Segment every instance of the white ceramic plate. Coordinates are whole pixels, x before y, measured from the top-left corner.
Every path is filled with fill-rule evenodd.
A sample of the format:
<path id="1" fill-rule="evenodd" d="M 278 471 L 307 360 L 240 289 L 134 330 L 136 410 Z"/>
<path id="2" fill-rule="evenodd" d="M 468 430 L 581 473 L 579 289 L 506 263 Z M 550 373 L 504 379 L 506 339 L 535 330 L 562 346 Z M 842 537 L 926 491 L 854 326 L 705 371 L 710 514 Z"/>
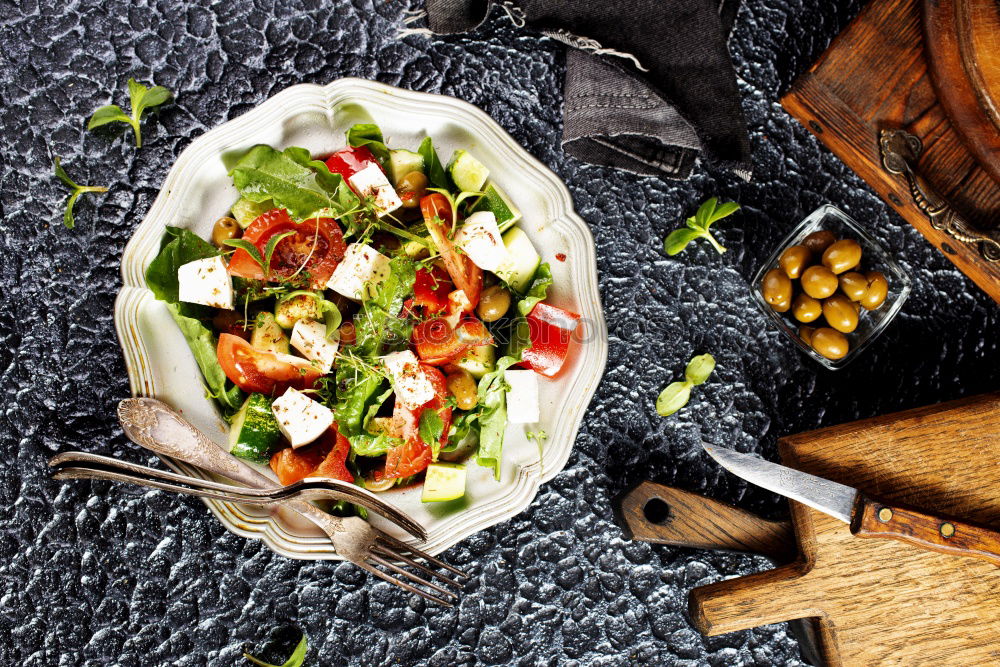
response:
<path id="1" fill-rule="evenodd" d="M 214 129 L 192 142 L 169 171 L 158 197 L 125 249 L 122 261 L 123 287 L 115 303 L 115 321 L 134 395 L 155 396 L 180 410 L 199 429 L 225 448 L 226 427 L 212 401 L 205 397 L 200 374 L 184 339 L 167 310 L 145 287 L 144 270 L 157 253 L 166 225 L 185 227 L 207 239 L 215 219 L 226 214 L 238 195 L 227 174 L 229 164 L 251 146 L 262 143 L 278 147 L 303 146 L 319 157 L 344 147 L 346 129 L 356 122 L 377 122 L 391 146 L 415 149 L 422 137 L 431 135 L 443 160 L 458 148 L 469 149 L 487 168 L 524 214 L 520 224 L 553 270 L 554 282 L 549 301 L 582 314 L 583 339 L 558 379 L 541 379 L 542 422 L 527 429 L 519 425 L 508 426 L 500 482 L 494 481 L 490 470 L 470 463 L 466 499 L 449 503 L 422 504 L 419 487 L 389 491 L 385 497 L 419 521 L 429 532 L 425 550 L 436 554 L 474 533 L 518 514 L 533 500 L 540 484 L 555 476 L 566 464 L 584 413 L 602 375 L 607 359 L 607 332 L 600 304 L 593 239 L 586 224 L 573 212 L 571 197 L 557 176 L 532 157 L 479 108 L 450 97 L 407 91 L 371 81 L 344 78 L 325 86 L 303 84 L 286 89 L 243 116 Z M 265 542 L 273 550 L 288 557 L 308 559 L 339 559 L 327 538 L 301 517 L 280 511 L 207 500 L 206 504 L 231 532 Z M 525 437 L 526 430 L 543 430 L 549 435 L 541 447 Z M 400 537 L 406 536 L 377 516 L 372 522 Z M 203 474 L 174 460 L 166 463 L 187 474 Z"/>

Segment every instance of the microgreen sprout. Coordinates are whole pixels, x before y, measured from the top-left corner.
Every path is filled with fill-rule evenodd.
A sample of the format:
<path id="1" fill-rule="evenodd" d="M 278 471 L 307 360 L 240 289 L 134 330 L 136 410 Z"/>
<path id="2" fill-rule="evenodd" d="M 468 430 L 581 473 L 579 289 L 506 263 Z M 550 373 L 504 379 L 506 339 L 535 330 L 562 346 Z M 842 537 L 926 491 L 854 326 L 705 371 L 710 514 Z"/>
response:
<path id="1" fill-rule="evenodd" d="M 138 149 L 142 144 L 140 125 L 142 116 L 146 109 L 163 104 L 172 97 L 172 93 L 164 87 L 154 85 L 150 89 L 130 78 L 128 81 L 131 115 L 127 115 L 119 106 L 113 104 L 101 107 L 94 111 L 87 126 L 88 131 L 113 122 L 124 122 L 132 127 L 135 137 L 135 144 Z"/>
<path id="2" fill-rule="evenodd" d="M 61 157 L 54 157 L 54 173 L 62 182 L 70 188 L 71 192 L 66 204 L 63 220 L 66 227 L 73 230 L 75 223 L 75 219 L 73 213 L 73 209 L 76 201 L 80 195 L 87 192 L 102 193 L 107 192 L 108 188 L 103 186 L 80 185 L 74 182 L 68 175 L 61 165 Z"/>
<path id="3" fill-rule="evenodd" d="M 711 225 L 735 212 L 740 208 L 739 204 L 732 202 L 718 203 L 718 199 L 714 197 L 701 204 L 694 216 L 687 218 L 685 227 L 676 230 L 667 236 L 664 242 L 664 251 L 669 255 L 675 255 L 683 251 L 690 242 L 700 237 L 705 237 L 720 254 L 726 252 L 726 248 L 721 245 L 710 232 Z"/>
<path id="4" fill-rule="evenodd" d="M 265 662 L 244 652 L 244 658 L 259 667 L 302 667 L 308 650 L 308 641 L 304 632 L 302 638 L 287 661 L 280 666 Z"/>
<path id="5" fill-rule="evenodd" d="M 702 354 L 691 359 L 685 370 L 685 380 L 672 383 L 665 388 L 659 395 L 656 402 L 656 409 L 658 414 L 663 417 L 670 416 L 685 406 L 690 399 L 692 388 L 705 382 L 714 370 L 715 366 L 715 358 L 710 354 Z"/>

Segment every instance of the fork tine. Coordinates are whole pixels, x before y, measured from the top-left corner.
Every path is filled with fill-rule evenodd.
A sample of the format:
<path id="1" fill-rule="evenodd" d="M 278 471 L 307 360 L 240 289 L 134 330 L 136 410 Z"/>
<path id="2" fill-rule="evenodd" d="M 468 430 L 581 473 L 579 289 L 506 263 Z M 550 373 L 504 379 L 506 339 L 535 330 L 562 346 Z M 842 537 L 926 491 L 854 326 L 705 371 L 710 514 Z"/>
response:
<path id="1" fill-rule="evenodd" d="M 449 577 L 438 571 L 434 570 L 429 567 L 398 552 L 389 549 L 376 543 L 372 548 L 387 558 L 398 560 L 432 577 L 436 577 L 441 580 L 447 585 L 450 585 L 460 589 L 464 587 L 463 583 Z"/>
<path id="2" fill-rule="evenodd" d="M 453 603 L 445 599 L 437 597 L 410 584 L 391 576 L 368 563 L 363 561 L 352 561 L 354 564 L 368 572 L 392 584 L 410 592 L 418 595 L 432 602 L 448 607 L 452 607 Z"/>
<path id="3" fill-rule="evenodd" d="M 398 551 L 409 552 L 418 558 L 422 558 L 433 565 L 446 569 L 459 576 L 468 579 L 470 575 L 441 560 L 436 558 L 417 548 L 402 542 L 388 535 L 383 533 L 376 538 L 376 540 L 382 540 L 385 546 L 393 548 Z"/>
<path id="4" fill-rule="evenodd" d="M 459 598 L 455 593 L 426 580 L 411 572 L 375 554 L 369 554 L 368 558 L 398 574 L 408 577 L 412 581 L 418 583 L 431 589 L 441 594 L 455 599 Z"/>

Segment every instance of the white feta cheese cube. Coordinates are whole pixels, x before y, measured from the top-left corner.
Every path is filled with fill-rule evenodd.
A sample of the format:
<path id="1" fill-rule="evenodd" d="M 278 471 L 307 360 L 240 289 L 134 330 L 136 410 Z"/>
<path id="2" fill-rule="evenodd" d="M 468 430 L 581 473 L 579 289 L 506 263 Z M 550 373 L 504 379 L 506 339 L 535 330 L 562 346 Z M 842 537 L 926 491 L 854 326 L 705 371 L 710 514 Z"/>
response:
<path id="1" fill-rule="evenodd" d="M 320 322 L 311 320 L 300 319 L 295 323 L 290 340 L 290 345 L 307 359 L 313 362 L 313 366 L 325 374 L 329 373 L 333 366 L 339 346 L 339 335 L 336 331 L 328 340 L 326 325 Z"/>
<path id="2" fill-rule="evenodd" d="M 273 402 L 272 411 L 281 432 L 289 442 L 294 449 L 313 442 L 327 431 L 333 423 L 334 417 L 332 411 L 323 405 L 293 388 L 289 388 L 282 396 Z"/>
<path id="3" fill-rule="evenodd" d="M 388 180 L 385 174 L 378 165 L 373 164 L 355 173 L 348 178 L 349 184 L 360 197 L 365 198 L 369 197 L 373 198 L 380 217 L 401 207 L 402 201 Z"/>
<path id="4" fill-rule="evenodd" d="M 501 266 L 507 256 L 507 251 L 497 224 L 494 213 L 487 211 L 481 211 L 471 214 L 456 234 L 455 239 L 456 244 L 481 269 L 492 272 Z"/>
<path id="5" fill-rule="evenodd" d="M 234 293 L 231 279 L 227 271 L 226 264 L 221 256 L 215 256 L 198 260 L 182 265 L 178 270 L 179 300 L 183 302 L 192 303 L 230 310 L 234 308 Z"/>
<path id="6" fill-rule="evenodd" d="M 508 370 L 504 370 L 504 379 L 509 386 L 506 396 L 508 423 L 534 423 L 539 421 L 539 387 L 537 374 L 531 370 Z"/>
<path id="7" fill-rule="evenodd" d="M 433 386 L 427 375 L 420 366 L 416 357 L 412 351 L 408 350 L 389 354 L 381 358 L 390 376 L 392 385 L 397 399 L 410 409 L 417 409 L 437 396 Z"/>
<path id="8" fill-rule="evenodd" d="M 348 298 L 356 301 L 360 301 L 370 296 L 373 287 L 389 276 L 390 272 L 389 264 L 390 260 L 369 245 L 353 243 L 348 246 L 343 260 L 336 268 L 326 287 Z"/>

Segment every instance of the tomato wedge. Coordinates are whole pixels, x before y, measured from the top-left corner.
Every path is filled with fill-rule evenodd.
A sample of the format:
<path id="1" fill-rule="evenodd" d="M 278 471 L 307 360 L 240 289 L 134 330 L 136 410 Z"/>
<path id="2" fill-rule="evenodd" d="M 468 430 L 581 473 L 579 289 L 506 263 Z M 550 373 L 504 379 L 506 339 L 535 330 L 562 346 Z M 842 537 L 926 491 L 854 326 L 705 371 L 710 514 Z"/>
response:
<path id="1" fill-rule="evenodd" d="M 325 477 L 353 483 L 354 479 L 346 466 L 346 460 L 350 451 L 350 442 L 335 429 L 331 428 L 314 443 L 297 449 L 289 447 L 278 451 L 270 458 L 270 466 L 277 476 L 280 483 L 287 486 L 308 477 Z"/>
<path id="2" fill-rule="evenodd" d="M 315 288 L 323 288 L 346 253 L 346 247 L 340 227 L 333 219 L 325 218 L 307 220 L 300 223 L 294 222 L 285 209 L 274 209 L 259 216 L 246 229 L 242 238 L 254 244 L 263 257 L 267 243 L 276 234 L 291 231 L 291 235 L 279 241 L 271 257 L 269 279 L 288 278 L 301 269 L 301 274 L 309 277 L 310 285 Z M 229 274 L 255 280 L 265 280 L 263 268 L 246 250 L 238 248 L 233 254 L 228 267 Z"/>
<path id="3" fill-rule="evenodd" d="M 439 442 L 443 445 L 447 443 L 452 417 L 452 408 L 447 405 L 447 389 L 445 377 L 438 369 L 422 364 L 421 368 L 427 375 L 436 392 L 436 397 L 416 410 L 411 410 L 398 401 L 395 405 L 393 419 L 400 424 L 405 444 L 391 449 L 387 452 L 384 471 L 376 471 L 375 476 L 377 480 L 402 478 L 417 474 L 425 469 L 432 462 L 432 450 L 419 436 L 419 424 L 422 414 L 428 410 L 436 410 L 443 424 L 442 434 Z"/>
<path id="4" fill-rule="evenodd" d="M 448 296 L 454 287 L 448 273 L 435 265 L 430 271 L 424 268 L 419 268 L 416 272 L 416 276 L 414 284 L 414 305 L 423 307 L 427 313 L 436 313 L 444 309 L 449 303 Z"/>
<path id="5" fill-rule="evenodd" d="M 580 315 L 545 303 L 537 303 L 527 317 L 531 346 L 522 352 L 522 365 L 548 377 L 555 376 L 561 369 L 568 356 L 573 334 L 579 324 Z"/>
<path id="6" fill-rule="evenodd" d="M 331 155 L 326 161 L 326 165 L 331 172 L 341 174 L 346 181 L 356 173 L 374 164 L 382 168 L 372 152 L 365 146 L 358 146 L 345 148 Z"/>
<path id="7" fill-rule="evenodd" d="M 414 327 L 412 339 L 416 352 L 422 363 L 436 365 L 448 363 L 473 347 L 493 343 L 493 338 L 482 322 L 474 318 L 468 318 L 460 322 L 456 327 L 452 328 L 445 317 L 436 317 L 420 323 Z"/>
<path id="8" fill-rule="evenodd" d="M 286 355 L 279 356 L 272 353 L 256 350 L 245 340 L 235 335 L 222 333 L 219 337 L 217 352 L 218 361 L 227 377 L 244 391 L 275 395 L 283 393 L 289 386 L 298 389 L 311 388 L 315 382 L 322 374 L 307 361 Z"/>
<path id="9" fill-rule="evenodd" d="M 478 304 L 483 284 L 483 271 L 467 256 L 457 251 L 449 236 L 452 217 L 451 207 L 447 197 L 440 193 L 432 193 L 422 198 L 420 202 L 421 210 L 425 223 L 456 288 L 464 291 L 473 308 Z"/>

